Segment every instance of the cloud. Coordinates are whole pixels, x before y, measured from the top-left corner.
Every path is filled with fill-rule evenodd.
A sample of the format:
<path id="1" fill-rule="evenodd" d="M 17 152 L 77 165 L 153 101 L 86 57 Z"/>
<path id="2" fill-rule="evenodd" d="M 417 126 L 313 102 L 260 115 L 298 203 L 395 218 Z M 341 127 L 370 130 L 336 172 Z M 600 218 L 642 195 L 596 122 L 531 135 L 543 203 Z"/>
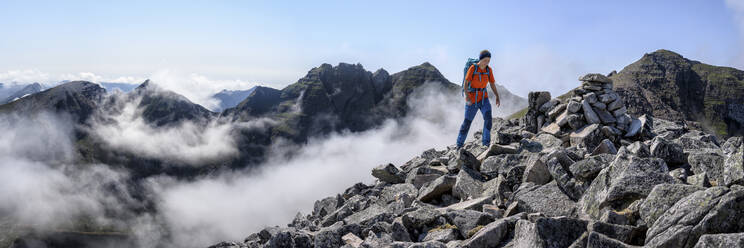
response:
<path id="1" fill-rule="evenodd" d="M 233 90 L 246 90 L 258 84 L 237 80 L 216 80 L 208 78 L 205 76 L 194 73 L 187 73 L 173 69 L 163 69 L 154 73 L 149 77 L 153 82 L 164 89 L 172 91 L 182 95 L 186 97 L 190 100 L 205 107 L 213 110 L 219 107 L 219 101 L 211 96 L 224 89 Z"/>
<path id="2" fill-rule="evenodd" d="M 127 173 L 104 164 L 77 164 L 71 127 L 67 119 L 51 115 L 24 117 L 0 116 L 0 128 L 14 135 L 0 141 L 0 212 L 17 220 L 16 224 L 53 228 L 69 226 L 87 216 L 96 225 L 113 227 L 117 230 L 129 230 L 137 247 L 183 247 L 206 246 L 224 240 L 240 240 L 264 227 L 288 224 L 297 212 L 309 213 L 315 200 L 336 194 L 358 182 L 372 183 L 371 167 L 390 162 L 399 166 L 425 150 L 435 148 L 441 150 L 454 143 L 462 119 L 463 103 L 458 94 L 444 94 L 437 84 L 427 84 L 413 92 L 409 99 L 410 115 L 401 121 L 389 120 L 376 129 L 355 133 L 346 132 L 309 140 L 305 145 L 292 145 L 279 141 L 271 147 L 271 155 L 266 163 L 258 167 L 235 171 L 222 171 L 193 180 L 180 180 L 164 175 L 133 182 Z M 230 150 L 229 127 L 215 122 L 203 130 L 195 124 L 185 124 L 163 129 L 155 129 L 145 124 L 136 108 L 137 101 L 130 101 L 114 109 L 122 110 L 108 117 L 114 122 L 92 124 L 94 131 L 124 149 L 131 149 L 149 156 L 201 160 Z M 251 122 L 229 124 L 241 128 L 263 128 L 274 123 L 269 119 L 259 119 Z M 476 118 L 471 129 L 471 135 L 482 126 L 482 118 Z M 144 206 L 157 212 L 140 211 Z M 135 193 L 145 199 L 131 197 Z"/>
<path id="3" fill-rule="evenodd" d="M 266 226 L 285 225 L 290 222 L 297 212 L 309 213 L 315 200 L 336 194 L 358 182 L 372 183 L 371 168 L 384 163 L 393 163 L 399 166 L 427 149 L 434 148 L 441 150 L 454 143 L 462 120 L 462 103 L 458 95 L 445 95 L 432 84 L 425 88 L 419 88 L 408 101 L 412 111 L 402 122 L 387 121 L 381 127 L 363 132 L 334 134 L 324 139 L 312 139 L 304 146 L 284 146 L 279 142 L 271 148 L 273 154 L 266 163 L 256 169 L 236 172 L 232 171 L 194 181 L 175 181 L 171 178 L 162 178 L 153 181 L 152 189 L 160 199 L 159 209 L 171 230 L 175 244 L 194 244 L 205 246 L 223 240 L 240 240 Z M 482 126 L 482 118 L 477 118 L 470 133 Z M 289 160 L 282 155 L 292 151 L 293 157 Z"/>
<path id="4" fill-rule="evenodd" d="M 4 72 L 0 73 L 0 83 L 6 83 L 12 85 L 20 83 L 28 83 L 39 82 L 41 83 L 48 82 L 51 78 L 49 74 L 41 72 L 37 70 L 33 69 L 27 69 L 25 70 L 11 70 Z"/>
<path id="5" fill-rule="evenodd" d="M 45 113 L 22 117 L 11 114 L 0 114 L 0 127 L 6 135 L 0 141 L 0 197 L 0 220 L 15 227 L 29 227 L 36 230 L 44 231 L 64 229 L 70 229 L 79 224 L 81 219 L 87 219 L 90 224 L 101 226 L 114 226 L 122 229 L 130 225 L 120 221 L 131 215 L 127 208 L 139 205 L 129 194 L 125 186 L 129 176 L 126 172 L 114 170 L 104 165 L 84 165 L 74 164 L 75 157 L 71 139 L 72 131 L 68 118 Z"/>
<path id="6" fill-rule="evenodd" d="M 127 99 L 123 96 L 112 95 L 121 106 L 112 109 L 117 109 L 121 111 L 109 111 L 100 113 L 105 121 L 94 121 L 91 126 L 90 131 L 111 147 L 128 151 L 139 156 L 189 163 L 195 166 L 211 160 L 232 156 L 238 153 L 233 133 L 234 127 L 233 123 L 225 122 L 218 120 L 212 120 L 205 124 L 196 123 L 192 121 L 183 121 L 174 125 L 154 127 L 146 122 L 142 116 L 142 109 L 138 108 L 141 98 Z M 241 123 L 242 126 L 257 127 L 263 127 L 267 124 L 265 120 L 255 120 L 254 123 Z"/>

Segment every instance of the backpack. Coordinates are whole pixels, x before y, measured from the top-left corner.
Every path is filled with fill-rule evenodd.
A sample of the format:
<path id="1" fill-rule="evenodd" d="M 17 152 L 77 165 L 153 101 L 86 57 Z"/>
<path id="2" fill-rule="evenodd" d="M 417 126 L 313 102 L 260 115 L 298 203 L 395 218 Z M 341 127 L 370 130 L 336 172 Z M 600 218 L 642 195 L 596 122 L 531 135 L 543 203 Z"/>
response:
<path id="1" fill-rule="evenodd" d="M 464 96 L 465 89 L 464 85 L 467 72 L 472 65 L 476 65 L 476 67 L 479 61 L 479 59 L 468 58 L 464 68 L 462 83 L 462 95 Z M 474 73 L 473 71 L 473 76 L 477 75 L 479 76 L 479 80 L 482 80 L 482 75 L 486 75 L 488 77 L 490 73 L 490 68 L 486 66 L 486 72 L 478 72 L 477 68 L 475 68 Z M 485 92 L 486 88 L 472 88 L 472 84 L 470 84 L 467 90 L 469 92 L 476 92 L 476 99 L 477 101 L 478 93 L 484 90 Z"/>

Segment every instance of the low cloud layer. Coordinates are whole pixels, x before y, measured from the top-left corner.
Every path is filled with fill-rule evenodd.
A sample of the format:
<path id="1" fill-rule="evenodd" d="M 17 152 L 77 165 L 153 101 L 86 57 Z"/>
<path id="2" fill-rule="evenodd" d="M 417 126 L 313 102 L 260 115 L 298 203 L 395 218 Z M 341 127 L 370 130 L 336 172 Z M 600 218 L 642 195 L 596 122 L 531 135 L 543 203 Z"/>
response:
<path id="1" fill-rule="evenodd" d="M 142 98 L 127 100 L 123 97 L 117 96 L 110 96 L 119 98 L 119 111 L 102 112 L 104 121 L 97 121 L 92 123 L 91 132 L 107 144 L 116 149 L 121 149 L 143 157 L 169 160 L 188 163 L 196 165 L 202 162 L 234 155 L 238 152 L 232 132 L 234 128 L 233 123 L 226 123 L 215 120 L 205 124 L 200 124 L 189 121 L 184 121 L 172 126 L 155 127 L 147 123 L 142 116 L 141 110 L 138 106 Z"/>
<path id="2" fill-rule="evenodd" d="M 159 245 L 174 247 L 203 247 L 224 240 L 240 240 L 266 226 L 285 225 L 299 212 L 306 214 L 311 211 L 314 201 L 340 192 L 358 182 L 372 183 L 371 168 L 385 162 L 400 165 L 429 148 L 443 149 L 454 143 L 463 114 L 463 101 L 458 94 L 446 95 L 432 83 L 412 93 L 409 104 L 413 111 L 401 122 L 389 121 L 375 129 L 357 133 L 346 132 L 319 139 L 311 139 L 305 146 L 275 144 L 268 162 L 257 169 L 224 172 L 192 181 L 183 181 L 164 176 L 146 179 L 136 193 L 151 199 L 157 212 L 132 212 L 130 208 L 141 208 L 143 203 L 130 195 L 128 173 L 100 164 L 76 164 L 71 128 L 65 118 L 49 115 L 29 117 L 0 116 L 0 128 L 14 135 L 0 142 L 0 213 L 15 220 L 14 224 L 51 228 L 66 228 L 86 216 L 93 224 L 129 230 L 137 247 L 152 247 Z M 92 126 L 99 134 L 130 150 L 139 145 L 141 153 L 159 157 L 192 157 L 196 161 L 229 150 L 215 147 L 230 147 L 228 127 L 215 124 L 206 130 L 195 128 L 186 123 L 170 128 L 156 129 L 144 124 L 134 102 L 128 102 L 119 115 L 110 116 L 117 121 L 107 126 Z M 251 123 L 232 123 L 233 126 L 256 128 L 271 124 L 271 120 L 259 120 Z M 483 124 L 479 113 L 471 127 L 470 138 Z M 290 160 L 282 156 L 291 150 L 294 155 Z"/>
<path id="3" fill-rule="evenodd" d="M 312 139 L 303 147 L 277 145 L 272 148 L 274 155 L 258 170 L 224 173 L 214 177 L 190 182 L 176 182 L 169 178 L 156 180 L 152 189 L 160 198 L 162 213 L 174 234 L 175 243 L 208 245 L 223 240 L 242 240 L 248 234 L 260 231 L 263 227 L 276 225 L 283 226 L 290 222 L 298 212 L 306 215 L 310 212 L 315 201 L 338 193 L 358 182 L 372 183 L 374 179 L 370 174 L 371 168 L 384 163 L 392 163 L 399 166 L 430 148 L 441 150 L 454 143 L 463 117 L 464 103 L 458 95 L 444 95 L 433 83 L 413 93 L 408 104 L 414 109 L 402 122 L 388 121 L 378 128 L 364 132 L 335 134 L 325 139 Z M 479 113 L 471 127 L 470 136 L 482 127 L 482 119 Z M 294 157 L 288 160 L 280 156 L 288 150 L 296 152 Z"/>

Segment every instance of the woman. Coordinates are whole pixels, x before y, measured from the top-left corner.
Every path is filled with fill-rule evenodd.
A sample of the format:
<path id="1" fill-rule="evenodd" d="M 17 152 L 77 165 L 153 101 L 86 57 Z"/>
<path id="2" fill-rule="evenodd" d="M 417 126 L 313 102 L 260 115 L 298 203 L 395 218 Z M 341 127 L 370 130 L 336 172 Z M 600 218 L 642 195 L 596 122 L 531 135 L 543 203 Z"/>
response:
<path id="1" fill-rule="evenodd" d="M 465 87 L 466 91 L 465 98 L 466 102 L 465 111 L 465 117 L 460 129 L 457 140 L 457 145 L 458 149 L 463 146 L 473 119 L 479 109 L 484 119 L 484 123 L 482 139 L 482 144 L 486 146 L 490 145 L 490 132 L 492 125 L 492 118 L 491 105 L 489 101 L 486 87 L 489 83 L 494 95 L 494 102 L 497 107 L 500 105 L 499 95 L 495 86 L 495 81 L 492 70 L 488 65 L 490 61 L 491 55 L 488 50 L 483 50 L 480 54 L 478 63 L 471 65 L 465 75 Z"/>

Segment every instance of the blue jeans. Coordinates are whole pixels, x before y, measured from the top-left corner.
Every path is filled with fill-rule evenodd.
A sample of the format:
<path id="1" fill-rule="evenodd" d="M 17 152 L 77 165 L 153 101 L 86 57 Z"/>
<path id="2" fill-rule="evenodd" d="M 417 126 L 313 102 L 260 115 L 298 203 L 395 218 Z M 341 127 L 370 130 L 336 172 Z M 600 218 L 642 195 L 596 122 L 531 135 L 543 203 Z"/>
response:
<path id="1" fill-rule="evenodd" d="M 482 101 L 469 105 L 468 106 L 466 102 L 464 120 L 460 128 L 459 133 L 457 139 L 457 147 L 462 147 L 469 131 L 472 122 L 478 110 L 480 110 L 484 120 L 484 123 L 482 139 L 482 144 L 486 146 L 490 145 L 490 131 L 492 127 L 492 114 L 490 101 L 486 98 L 483 98 Z"/>

